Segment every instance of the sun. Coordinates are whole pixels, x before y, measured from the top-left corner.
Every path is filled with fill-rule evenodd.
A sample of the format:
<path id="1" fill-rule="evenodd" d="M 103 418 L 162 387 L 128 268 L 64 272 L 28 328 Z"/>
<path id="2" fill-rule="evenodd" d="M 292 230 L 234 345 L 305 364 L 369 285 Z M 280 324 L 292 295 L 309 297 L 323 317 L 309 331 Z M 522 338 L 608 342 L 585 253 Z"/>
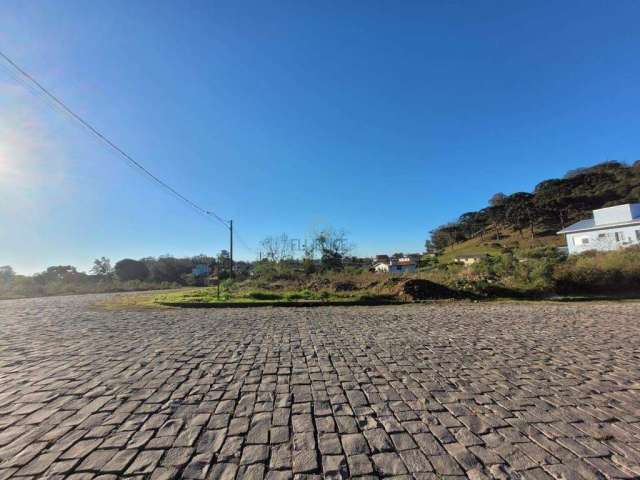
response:
<path id="1" fill-rule="evenodd" d="M 15 149 L 6 138 L 0 135 L 0 183 L 5 183 L 15 181 L 15 177 L 17 173 L 17 166 L 15 163 Z"/>

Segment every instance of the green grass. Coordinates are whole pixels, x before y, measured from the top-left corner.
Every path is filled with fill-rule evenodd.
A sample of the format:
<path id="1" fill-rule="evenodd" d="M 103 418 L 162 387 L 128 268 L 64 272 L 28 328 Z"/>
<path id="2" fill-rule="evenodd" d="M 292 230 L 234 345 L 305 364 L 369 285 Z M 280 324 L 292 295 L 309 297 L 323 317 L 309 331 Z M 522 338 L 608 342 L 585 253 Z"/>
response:
<path id="1" fill-rule="evenodd" d="M 221 291 L 219 298 L 216 288 L 200 288 L 193 290 L 154 294 L 151 301 L 156 304 L 167 306 L 264 306 L 272 305 L 285 306 L 323 304 L 358 304 L 391 303 L 392 299 L 385 295 L 373 295 L 363 292 L 342 292 L 338 293 L 326 291 L 315 292 L 308 290 L 287 291 L 277 292 L 258 290 L 253 290 L 242 292 Z"/>
<path id="2" fill-rule="evenodd" d="M 496 255 L 501 253 L 501 248 L 494 246 L 486 245 L 482 242 L 477 241 L 474 239 L 472 240 L 448 247 L 444 253 L 438 259 L 440 263 L 448 263 L 453 262 L 455 257 L 459 255 L 478 254 Z"/>
<path id="3" fill-rule="evenodd" d="M 492 235 L 485 235 L 484 239 L 478 237 L 447 247 L 438 260 L 442 263 L 448 263 L 453 261 L 456 256 L 467 254 L 483 254 L 496 255 L 502 253 L 503 248 L 526 249 L 552 245 L 555 246 L 561 246 L 565 245 L 564 237 L 560 235 L 541 235 L 539 232 L 533 239 L 526 229 L 521 234 L 513 230 L 505 229 L 500 240 L 496 240 Z"/>

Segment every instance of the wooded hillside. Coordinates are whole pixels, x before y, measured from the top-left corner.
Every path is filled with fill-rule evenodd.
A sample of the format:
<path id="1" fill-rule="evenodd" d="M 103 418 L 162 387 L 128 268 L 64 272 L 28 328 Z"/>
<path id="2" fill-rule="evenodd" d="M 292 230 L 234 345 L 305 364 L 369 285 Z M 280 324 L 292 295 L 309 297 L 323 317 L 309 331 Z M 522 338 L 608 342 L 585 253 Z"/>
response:
<path id="1" fill-rule="evenodd" d="M 428 251 L 440 251 L 454 244 L 476 238 L 500 241 L 506 231 L 515 231 L 521 236 L 547 236 L 576 221 L 590 216 L 593 209 L 624 203 L 640 202 L 640 160 L 630 165 L 614 161 L 606 162 L 589 167 L 569 171 L 563 178 L 546 180 L 538 184 L 532 192 L 517 192 L 512 194 L 496 193 L 490 198 L 488 206 L 478 211 L 471 211 L 463 214 L 455 221 L 441 226 L 431 231 L 425 246 Z"/>

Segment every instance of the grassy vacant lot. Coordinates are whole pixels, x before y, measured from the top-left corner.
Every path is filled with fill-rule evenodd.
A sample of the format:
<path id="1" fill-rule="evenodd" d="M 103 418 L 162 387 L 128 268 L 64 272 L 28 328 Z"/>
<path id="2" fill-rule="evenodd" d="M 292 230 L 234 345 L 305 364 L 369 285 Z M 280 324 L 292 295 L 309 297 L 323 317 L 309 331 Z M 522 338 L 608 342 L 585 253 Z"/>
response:
<path id="1" fill-rule="evenodd" d="M 171 307 L 236 307 L 267 306 L 304 306 L 397 304 L 404 303 L 403 299 L 389 295 L 373 295 L 361 292 L 347 293 L 311 292 L 307 290 L 274 292 L 253 290 L 249 291 L 237 291 L 237 287 L 231 289 L 227 287 L 223 288 L 219 297 L 217 287 L 202 287 L 181 289 L 164 292 L 147 292 L 136 294 L 117 295 L 99 303 L 99 307 L 111 309 L 117 309 Z"/>
<path id="2" fill-rule="evenodd" d="M 398 304 L 417 301 L 471 297 L 468 295 L 462 295 L 443 286 L 418 277 L 418 275 L 391 276 L 366 272 L 331 272 L 303 277 L 281 278 L 268 281 L 253 278 L 242 281 L 226 281 L 221 284 L 219 294 L 217 287 L 184 288 L 178 290 L 147 293 L 120 295 L 112 297 L 101 306 L 111 308 L 140 308 L 164 306 L 199 307 L 296 306 Z"/>
<path id="3" fill-rule="evenodd" d="M 176 293 L 158 293 L 155 302 L 166 305 L 272 304 L 277 305 L 324 304 L 332 303 L 345 304 L 397 303 L 445 299 L 486 299 L 507 298 L 518 299 L 583 298 L 634 298 L 640 294 L 640 248 L 634 247 L 612 252 L 589 252 L 567 258 L 552 246 L 492 253 L 490 257 L 470 267 L 461 266 L 441 258 L 415 273 L 402 275 L 389 275 L 364 271 L 333 271 L 305 274 L 286 266 L 275 266 L 271 273 L 251 277 L 241 281 L 227 281 L 222 284 L 219 298 L 215 288 L 193 290 Z"/>
<path id="4" fill-rule="evenodd" d="M 442 257 L 414 274 L 390 275 L 358 270 L 329 271 L 307 274 L 288 265 L 272 265 L 268 273 L 222 282 L 219 295 L 217 287 L 192 288 L 143 294 L 118 296 L 109 301 L 111 306 L 143 307 L 156 306 L 209 307 L 345 305 L 393 304 L 448 299 L 551 299 L 562 300 L 639 298 L 640 291 L 640 248 L 629 248 L 613 252 L 590 252 L 566 258 L 553 247 L 547 247 L 494 254 L 470 268 L 442 261 Z"/>
<path id="5" fill-rule="evenodd" d="M 216 287 L 209 287 L 183 291 L 157 294 L 153 298 L 153 302 L 160 305 L 169 306 L 235 306 L 239 307 L 246 306 L 292 306 L 369 304 L 392 303 L 400 303 L 400 300 L 394 297 L 381 295 L 371 295 L 363 292 L 345 293 L 331 293 L 327 291 L 315 292 L 307 290 L 294 290 L 277 292 L 260 290 L 238 291 L 232 291 L 226 287 L 219 295 Z"/>
<path id="6" fill-rule="evenodd" d="M 349 267 L 329 269 L 325 266 L 310 271 L 301 261 L 259 262 L 254 265 L 252 271 L 222 282 L 219 296 L 217 287 L 202 288 L 190 287 L 152 292 L 154 293 L 116 296 L 109 302 L 118 306 L 140 307 L 153 306 L 232 306 L 275 305 L 296 306 L 305 305 L 398 303 L 448 299 L 540 299 L 572 298 L 599 299 L 640 298 L 640 247 L 632 247 L 610 252 L 588 252 L 568 257 L 551 246 L 525 249 L 503 247 L 500 251 L 491 251 L 488 257 L 469 267 L 455 263 L 446 255 L 424 258 L 418 272 L 402 275 L 389 275 Z"/>

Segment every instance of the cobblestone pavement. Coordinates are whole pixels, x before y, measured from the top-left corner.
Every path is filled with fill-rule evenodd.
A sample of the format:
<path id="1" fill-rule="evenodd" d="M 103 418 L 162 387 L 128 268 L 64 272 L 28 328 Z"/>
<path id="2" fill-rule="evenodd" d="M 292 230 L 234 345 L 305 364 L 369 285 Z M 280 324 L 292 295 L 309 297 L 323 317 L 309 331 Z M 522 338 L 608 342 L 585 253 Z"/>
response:
<path id="1" fill-rule="evenodd" d="M 451 304 L 393 307 L 282 309 L 105 311 L 90 308 L 98 297 L 86 296 L 0 302 L 0 478 L 89 478 L 287 479 L 391 477 L 404 479 L 483 478 L 569 479 L 636 478 L 640 477 L 640 304 Z"/>

